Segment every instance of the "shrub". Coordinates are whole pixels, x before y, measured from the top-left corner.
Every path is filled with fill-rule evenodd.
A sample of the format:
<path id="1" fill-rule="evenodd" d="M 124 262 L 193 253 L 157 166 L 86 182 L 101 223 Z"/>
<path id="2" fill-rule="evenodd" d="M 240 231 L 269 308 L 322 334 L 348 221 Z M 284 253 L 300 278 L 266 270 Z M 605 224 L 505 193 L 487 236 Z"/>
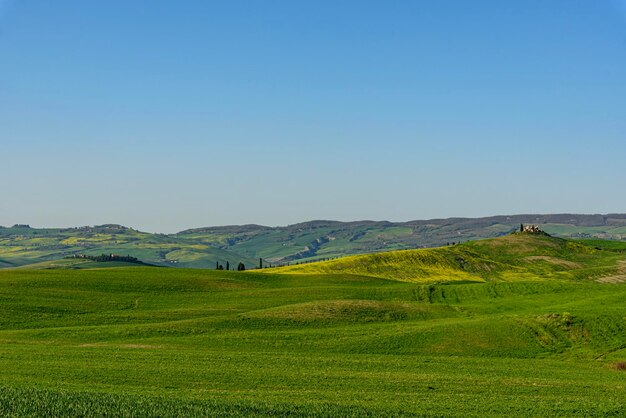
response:
<path id="1" fill-rule="evenodd" d="M 573 320 L 572 314 L 568 312 L 564 312 L 561 316 L 561 322 L 563 326 L 568 327 L 572 324 L 572 320 Z"/>

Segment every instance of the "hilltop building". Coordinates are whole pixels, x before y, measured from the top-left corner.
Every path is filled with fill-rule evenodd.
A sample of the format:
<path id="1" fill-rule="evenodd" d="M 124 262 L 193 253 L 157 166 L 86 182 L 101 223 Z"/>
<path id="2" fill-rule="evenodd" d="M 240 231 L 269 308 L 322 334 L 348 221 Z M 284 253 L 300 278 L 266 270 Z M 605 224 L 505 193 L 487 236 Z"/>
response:
<path id="1" fill-rule="evenodd" d="M 520 232 L 522 233 L 541 234 L 546 233 L 540 229 L 539 226 L 535 225 L 528 225 L 520 224 Z"/>

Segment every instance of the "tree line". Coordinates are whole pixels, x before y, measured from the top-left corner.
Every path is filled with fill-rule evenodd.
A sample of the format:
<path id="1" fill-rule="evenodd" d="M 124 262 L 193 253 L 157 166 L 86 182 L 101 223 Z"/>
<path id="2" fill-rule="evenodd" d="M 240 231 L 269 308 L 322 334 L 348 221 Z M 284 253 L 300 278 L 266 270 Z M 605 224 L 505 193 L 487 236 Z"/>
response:
<path id="1" fill-rule="evenodd" d="M 230 269 L 230 265 L 229 261 L 226 261 L 225 267 L 217 261 L 216 262 L 216 270 L 225 270 L 229 271 Z M 244 271 L 246 270 L 245 265 L 241 262 L 239 262 L 236 269 L 238 271 Z M 233 270 L 235 270 L 234 267 Z"/>
<path id="2" fill-rule="evenodd" d="M 143 264 L 138 258 L 128 255 L 124 256 L 115 254 L 103 254 L 95 256 L 83 254 L 75 254 L 64 258 L 71 259 L 84 259 L 92 261 L 101 262 L 107 262 L 111 261 L 124 262 Z"/>
<path id="3" fill-rule="evenodd" d="M 225 264 L 222 264 L 218 261 L 216 261 L 215 269 L 217 270 L 236 271 L 246 271 L 245 263 L 239 262 L 236 269 L 231 267 L 230 262 L 226 260 Z M 271 268 L 284 267 L 292 265 L 290 262 L 284 263 L 273 264 L 260 258 L 259 259 L 259 263 L 256 269 L 264 269 Z M 294 265 L 306 264 L 316 262 L 333 260 L 339 257 L 334 257 L 332 258 L 322 258 L 311 260 L 302 261 L 294 263 Z"/>

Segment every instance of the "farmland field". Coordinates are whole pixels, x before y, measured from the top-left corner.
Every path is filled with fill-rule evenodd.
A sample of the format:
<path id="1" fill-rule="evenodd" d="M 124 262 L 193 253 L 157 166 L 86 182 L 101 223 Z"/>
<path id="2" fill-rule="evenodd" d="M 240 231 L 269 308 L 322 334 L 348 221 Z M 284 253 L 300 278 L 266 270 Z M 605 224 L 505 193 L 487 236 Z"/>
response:
<path id="1" fill-rule="evenodd" d="M 548 238 L 510 237 L 430 250 L 391 253 L 370 272 L 359 267 L 367 258 L 253 272 L 234 272 L 146 267 L 128 267 L 75 270 L 0 270 L 0 415 L 113 416 L 234 416 L 259 414 L 285 416 L 485 416 L 496 415 L 519 416 L 623 416 L 626 412 L 626 373 L 620 366 L 626 359 L 626 284 L 599 282 L 603 275 L 617 274 L 626 256 L 618 243 L 601 250 L 595 242 L 584 244 Z M 389 272 L 408 268 L 418 266 L 400 280 L 392 280 Z"/>

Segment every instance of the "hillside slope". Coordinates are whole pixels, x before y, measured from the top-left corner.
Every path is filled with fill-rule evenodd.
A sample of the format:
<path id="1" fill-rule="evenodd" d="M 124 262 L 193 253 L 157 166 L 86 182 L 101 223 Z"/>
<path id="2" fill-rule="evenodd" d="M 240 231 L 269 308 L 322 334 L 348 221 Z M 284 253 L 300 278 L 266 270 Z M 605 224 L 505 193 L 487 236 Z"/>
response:
<path id="1" fill-rule="evenodd" d="M 48 229 L 33 228 L 23 225 L 0 229 L 0 268 L 12 267 L 59 260 L 67 256 L 82 254 L 93 256 L 108 254 L 128 255 L 150 264 L 164 266 L 196 268 L 215 268 L 216 263 L 225 264 L 227 260 L 235 267 L 239 261 L 249 266 L 258 265 L 258 260 L 240 255 L 229 250 L 193 241 L 161 234 L 152 234 L 117 225 L 109 224 L 91 227 Z"/>
<path id="2" fill-rule="evenodd" d="M 443 246 L 447 244 L 502 236 L 519 228 L 520 223 L 540 225 L 543 230 L 554 236 L 565 238 L 595 238 L 619 240 L 626 239 L 626 214 L 592 215 L 553 214 L 549 215 L 518 215 L 477 218 L 459 218 L 420 220 L 406 222 L 366 221 L 348 222 L 326 221 L 313 221 L 281 227 L 270 227 L 255 225 L 200 228 L 180 232 L 177 236 L 225 249 L 254 258 L 262 257 L 271 263 L 281 263 L 328 258 L 393 250 Z"/>
<path id="3" fill-rule="evenodd" d="M 296 265 L 275 269 L 279 273 L 325 274 L 338 273 L 360 275 L 405 281 L 426 282 L 516 280 L 535 280 L 541 278 L 593 279 L 609 276 L 616 273 L 620 267 L 619 261 L 626 259 L 626 254 L 619 251 L 604 250 L 593 246 L 540 234 L 514 233 L 506 236 L 431 249 L 405 250 L 346 257 L 328 261 Z"/>
<path id="4" fill-rule="evenodd" d="M 64 259 L 52 260 L 29 264 L 12 268 L 16 270 L 71 270 L 94 269 L 127 268 L 125 267 L 141 267 L 152 266 L 146 263 L 138 262 L 114 261 L 97 261 L 85 259 L 72 258 Z"/>
<path id="5" fill-rule="evenodd" d="M 623 416 L 626 406 L 625 371 L 620 368 L 626 361 L 625 285 L 567 280 L 496 282 L 476 284 L 422 284 L 347 275 L 274 274 L 274 268 L 259 273 L 135 267 L 91 270 L 0 270 L 0 416 L 182 416 L 397 417 L 413 416 L 482 417 Z M 514 257 L 533 254 L 527 243 L 517 241 Z M 510 256 L 501 241 L 496 245 L 503 259 Z M 554 243 L 554 255 L 563 251 Z"/>
<path id="6" fill-rule="evenodd" d="M 314 221 L 281 227 L 271 227 L 256 225 L 228 226 L 193 229 L 175 234 L 152 234 L 113 224 L 73 228 L 32 228 L 27 225 L 17 225 L 8 228 L 0 226 L 0 269 L 58 259 L 77 254 L 95 255 L 106 254 L 129 255 L 150 264 L 195 268 L 214 268 L 217 261 L 225 265 L 228 260 L 233 267 L 242 261 L 248 269 L 259 265 L 259 257 L 272 264 L 290 263 L 394 250 L 432 247 L 505 235 L 518 228 L 520 223 L 541 225 L 542 229 L 553 235 L 568 238 L 592 238 L 626 240 L 626 215 L 579 215 L 522 215 L 481 218 L 457 218 L 402 222 L 385 222 L 363 221 L 354 222 Z"/>

